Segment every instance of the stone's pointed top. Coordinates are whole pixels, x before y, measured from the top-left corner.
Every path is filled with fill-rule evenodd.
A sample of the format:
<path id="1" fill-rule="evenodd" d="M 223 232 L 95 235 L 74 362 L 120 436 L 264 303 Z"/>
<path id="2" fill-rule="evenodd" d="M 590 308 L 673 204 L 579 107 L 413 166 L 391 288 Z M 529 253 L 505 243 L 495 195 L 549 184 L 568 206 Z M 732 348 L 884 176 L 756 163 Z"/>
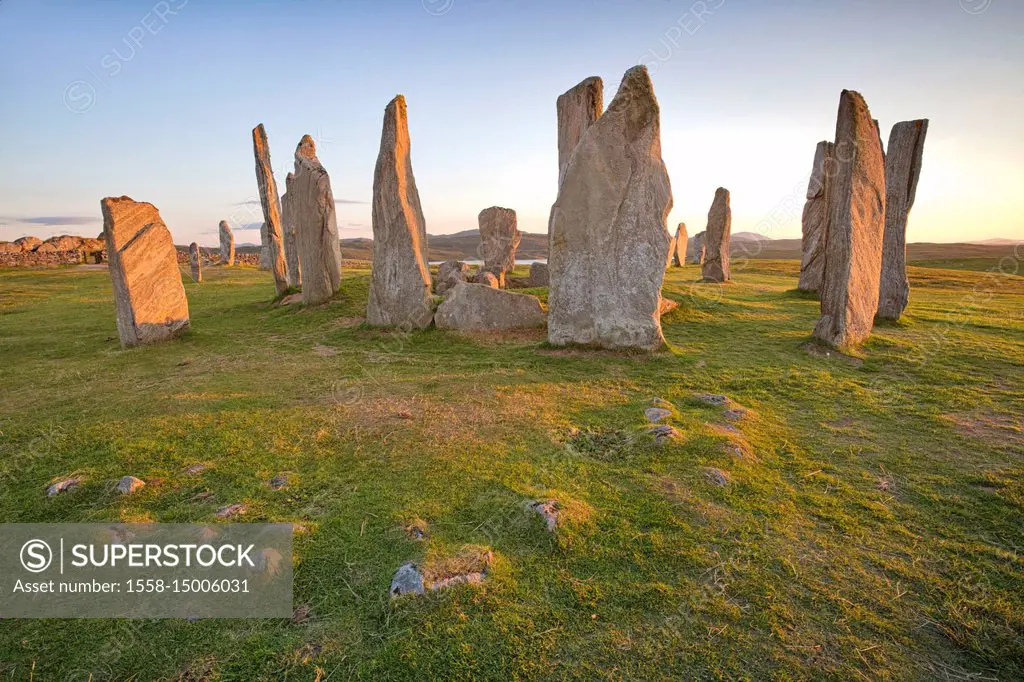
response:
<path id="1" fill-rule="evenodd" d="M 685 222 L 681 222 L 679 223 L 678 224 L 677 229 L 682 230 L 686 230 L 686 224 Z"/>
<path id="2" fill-rule="evenodd" d="M 559 101 L 575 97 L 583 93 L 590 93 L 599 106 L 603 106 L 603 80 L 599 77 L 593 76 L 585 79 L 558 97 Z"/>
<path id="3" fill-rule="evenodd" d="M 608 108 L 608 112 L 614 112 L 627 108 L 628 112 L 626 131 L 627 139 L 631 140 L 653 122 L 660 128 L 660 110 L 651 80 L 646 66 L 640 65 L 631 68 L 625 73 L 615 96 Z"/>
<path id="4" fill-rule="evenodd" d="M 229 223 L 225 220 L 221 220 L 219 223 L 219 228 L 222 229 L 228 229 L 230 228 Z"/>
<path id="5" fill-rule="evenodd" d="M 307 134 L 302 137 L 295 150 L 295 156 L 296 160 L 304 159 L 311 161 L 317 161 L 316 148 L 315 142 L 311 136 Z"/>

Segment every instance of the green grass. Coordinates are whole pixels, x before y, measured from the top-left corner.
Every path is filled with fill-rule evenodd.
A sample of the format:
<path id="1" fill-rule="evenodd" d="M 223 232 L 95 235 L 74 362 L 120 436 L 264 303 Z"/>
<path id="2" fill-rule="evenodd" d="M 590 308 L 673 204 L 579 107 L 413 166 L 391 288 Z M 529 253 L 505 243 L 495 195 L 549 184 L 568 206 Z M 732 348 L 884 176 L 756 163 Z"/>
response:
<path id="1" fill-rule="evenodd" d="M 245 502 L 248 521 L 294 521 L 306 531 L 296 537 L 295 604 L 311 607 L 309 620 L 114 621 L 8 620 L 0 628 L 0 680 L 99 680 L 740 679 L 1024 679 L 1024 400 L 1024 279 L 963 270 L 911 268 L 912 302 L 904 320 L 878 328 L 857 363 L 804 351 L 819 303 L 794 293 L 798 263 L 751 260 L 727 287 L 699 283 L 695 266 L 669 271 L 664 294 L 681 304 L 664 319 L 670 350 L 650 356 L 547 348 L 542 333 L 463 336 L 432 330 L 402 336 L 362 327 L 369 272 L 347 270 L 338 300 L 321 308 L 273 307 L 270 275 L 250 269 L 206 269 L 204 285 L 186 284 L 194 329 L 177 342 L 122 352 L 117 344 L 108 274 L 68 269 L 0 272 L 0 520 L 5 522 L 110 521 L 206 522 L 222 504 Z M 496 558 L 486 583 L 393 602 L 386 596 L 391 575 L 403 561 L 452 557 L 466 544 L 489 548 Z M 679 441 L 655 448 L 642 434 L 643 410 L 655 396 L 671 402 Z M 695 392 L 725 393 L 751 411 L 733 433 L 722 427 L 721 411 L 692 399 Z M 522 509 L 524 499 L 558 498 L 566 520 L 553 538 Z M 150 482 L 129 499 L 110 493 L 110 483 L 127 473 Z M 52 500 L 44 496 L 51 479 L 82 474 L 85 484 Z M 705 466 L 728 471 L 732 484 L 716 488 L 703 475 Z M 402 529 L 425 521 L 429 541 L 413 541 Z M 267 481 L 285 471 L 291 488 L 273 492 Z M 200 475 L 181 473 L 194 462 L 209 465 Z"/>

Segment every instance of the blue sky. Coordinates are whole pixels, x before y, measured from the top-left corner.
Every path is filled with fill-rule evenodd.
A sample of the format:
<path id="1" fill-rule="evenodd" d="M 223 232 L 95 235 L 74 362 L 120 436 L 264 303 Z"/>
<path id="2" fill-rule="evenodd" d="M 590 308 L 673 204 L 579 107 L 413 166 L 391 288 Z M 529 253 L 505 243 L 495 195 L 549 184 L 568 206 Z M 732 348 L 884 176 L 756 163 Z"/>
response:
<path id="1" fill-rule="evenodd" d="M 124 194 L 156 204 L 179 243 L 215 244 L 218 221 L 259 222 L 250 129 L 262 121 L 267 129 L 277 181 L 282 188 L 295 146 L 305 132 L 317 138 L 319 155 L 331 175 L 342 237 L 370 236 L 371 187 L 384 106 L 398 92 L 408 99 L 414 168 L 430 233 L 475 229 L 478 211 L 494 204 L 517 209 L 521 229 L 542 233 L 557 188 L 555 101 L 559 94 L 591 74 L 603 77 L 608 102 L 627 67 L 647 63 L 661 104 L 663 152 L 676 198 L 669 226 L 685 220 L 693 233 L 703 229 L 716 186 L 732 190 L 733 231 L 757 231 L 774 238 L 798 237 L 803 195 L 817 140 L 832 138 L 839 93 L 845 87 L 863 92 L 886 138 L 894 122 L 915 118 L 931 119 L 922 177 L 909 229 L 911 242 L 1024 238 L 1024 80 L 1024 3 L 1013 0 L 446 0 L 112 1 L 0 0 L 0 241 L 26 235 L 99 233 L 101 197 Z M 238 242 L 259 241 L 255 230 L 238 234 Z"/>

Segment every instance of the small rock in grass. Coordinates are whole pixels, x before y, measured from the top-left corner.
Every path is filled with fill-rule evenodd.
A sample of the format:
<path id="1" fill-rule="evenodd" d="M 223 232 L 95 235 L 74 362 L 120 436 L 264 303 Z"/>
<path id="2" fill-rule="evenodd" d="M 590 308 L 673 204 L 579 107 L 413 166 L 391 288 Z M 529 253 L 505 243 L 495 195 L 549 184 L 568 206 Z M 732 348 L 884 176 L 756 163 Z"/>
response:
<path id="1" fill-rule="evenodd" d="M 421 595 L 425 593 L 423 577 L 415 563 L 410 562 L 403 565 L 398 569 L 394 575 L 391 583 L 390 592 L 392 598 L 408 594 L 412 594 Z"/>
<path id="2" fill-rule="evenodd" d="M 728 485 L 731 481 L 730 475 L 726 472 L 713 467 L 705 467 L 703 470 L 704 477 L 711 483 L 716 486 L 721 487 Z"/>
<path id="3" fill-rule="evenodd" d="M 429 534 L 428 531 L 428 523 L 422 520 L 423 519 L 416 518 L 404 528 L 405 533 L 414 540 L 426 540 Z"/>
<path id="4" fill-rule="evenodd" d="M 311 614 L 311 607 L 307 605 L 298 605 L 293 611 L 291 619 L 291 624 L 300 624 L 308 620 Z"/>
<path id="5" fill-rule="evenodd" d="M 116 487 L 117 491 L 121 494 L 130 494 L 145 487 L 145 482 L 133 476 L 124 476 L 119 481 Z"/>
<path id="6" fill-rule="evenodd" d="M 697 400 L 713 406 L 722 407 L 729 404 L 730 400 L 727 396 L 719 394 L 711 394 L 701 393 L 694 396 Z"/>
<path id="7" fill-rule="evenodd" d="M 279 490 L 288 487 L 289 484 L 287 476 L 283 474 L 279 474 L 273 478 L 270 482 L 270 487 L 274 490 Z"/>
<path id="8" fill-rule="evenodd" d="M 557 525 L 559 508 L 557 501 L 553 500 L 545 501 L 532 501 L 527 504 L 528 508 L 542 517 L 546 524 L 548 531 L 554 532 Z"/>
<path id="9" fill-rule="evenodd" d="M 644 413 L 649 422 L 653 424 L 656 424 L 668 418 L 672 414 L 670 410 L 658 407 L 650 407 L 645 409 Z"/>
<path id="10" fill-rule="evenodd" d="M 194 475 L 200 473 L 206 469 L 206 466 L 202 464 L 194 464 L 184 469 L 184 473 L 191 475 Z"/>
<path id="11" fill-rule="evenodd" d="M 660 445 L 666 442 L 679 438 L 681 435 L 674 427 L 666 425 L 661 425 L 650 428 L 648 432 L 652 435 L 656 444 Z"/>
<path id="12" fill-rule="evenodd" d="M 748 412 L 746 408 L 739 407 L 741 408 L 737 408 L 726 410 L 723 414 L 724 418 L 730 421 L 739 421 L 745 417 Z"/>
<path id="13" fill-rule="evenodd" d="M 246 508 L 244 504 L 237 503 L 225 506 L 219 509 L 216 513 L 217 518 L 229 518 L 246 513 Z"/>
<path id="14" fill-rule="evenodd" d="M 71 478 L 59 481 L 49 486 L 47 493 L 47 497 L 52 497 L 64 492 L 80 484 L 82 479 L 76 478 Z"/>

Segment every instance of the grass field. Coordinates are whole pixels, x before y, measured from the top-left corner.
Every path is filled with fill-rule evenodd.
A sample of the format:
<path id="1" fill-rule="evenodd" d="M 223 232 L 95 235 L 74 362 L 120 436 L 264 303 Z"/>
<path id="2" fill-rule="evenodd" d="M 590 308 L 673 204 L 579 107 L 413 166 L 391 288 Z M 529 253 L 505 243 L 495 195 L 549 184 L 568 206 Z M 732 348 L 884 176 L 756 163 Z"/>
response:
<path id="1" fill-rule="evenodd" d="M 729 286 L 698 284 L 695 266 L 669 271 L 664 294 L 681 304 L 663 320 L 670 350 L 650 356 L 546 348 L 542 332 L 462 337 L 434 330 L 403 336 L 362 327 L 369 272 L 348 269 L 337 301 L 318 309 L 274 308 L 270 275 L 250 269 L 208 269 L 204 285 L 186 284 L 194 330 L 176 342 L 124 352 L 118 347 L 108 273 L 70 269 L 0 272 L 0 518 L 3 522 L 210 521 L 222 504 L 246 503 L 245 521 L 298 523 L 294 600 L 310 612 L 303 622 L 284 620 L 7 620 L 0 625 L 0 680 L 115 680 L 709 679 L 1024 680 L 1024 277 L 967 270 L 911 268 L 912 302 L 904 321 L 879 328 L 858 358 L 826 357 L 803 349 L 818 313 L 818 303 L 794 292 L 798 263 L 766 260 L 744 263 Z M 493 550 L 494 562 L 484 584 L 391 601 L 387 593 L 392 573 L 405 561 L 443 562 L 467 545 Z M 655 396 L 672 404 L 679 441 L 655 447 L 643 432 L 643 411 Z M 554 536 L 522 508 L 531 499 L 557 499 L 563 512 Z M 692 395 L 722 392 L 751 411 L 734 425 Z M 149 481 L 140 493 L 121 498 L 110 487 L 126 473 Z M 44 493 L 53 478 L 84 476 L 84 484 L 51 500 Z M 429 539 L 416 541 L 403 528 L 424 523 Z M 275 492 L 267 481 L 283 472 L 291 486 Z M 725 487 L 709 481 L 708 466 L 729 476 Z M 182 470 L 199 462 L 208 468 L 191 476 Z"/>

